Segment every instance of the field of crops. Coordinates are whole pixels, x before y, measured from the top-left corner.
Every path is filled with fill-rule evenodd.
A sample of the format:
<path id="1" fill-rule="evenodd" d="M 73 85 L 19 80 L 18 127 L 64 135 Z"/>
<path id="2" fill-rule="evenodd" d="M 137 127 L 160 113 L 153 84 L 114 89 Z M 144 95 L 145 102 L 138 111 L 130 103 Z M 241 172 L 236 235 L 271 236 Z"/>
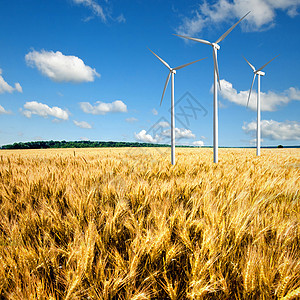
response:
<path id="1" fill-rule="evenodd" d="M 169 149 L 159 148 L 131 149 L 126 148 L 92 149 L 2 150 L 0 156 L 0 299 L 135 299 L 300 299 L 300 149 L 262 149 L 262 157 L 255 157 L 255 149 L 219 149 L 219 164 L 212 164 L 212 149 L 177 149 L 177 162 L 175 166 L 170 165 Z"/>

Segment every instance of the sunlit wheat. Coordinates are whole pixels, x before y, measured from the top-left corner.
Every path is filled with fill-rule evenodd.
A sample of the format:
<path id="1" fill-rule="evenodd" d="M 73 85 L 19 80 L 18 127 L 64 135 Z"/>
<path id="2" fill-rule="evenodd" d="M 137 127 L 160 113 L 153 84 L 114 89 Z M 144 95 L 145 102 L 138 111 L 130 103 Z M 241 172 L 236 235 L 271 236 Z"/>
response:
<path id="1" fill-rule="evenodd" d="M 300 294 L 300 152 L 296 149 L 262 149 L 262 157 L 256 157 L 253 149 L 220 149 L 219 164 L 212 164 L 212 149 L 176 149 L 177 161 L 175 166 L 170 166 L 168 150 L 150 148 L 133 150 L 125 148 L 101 149 L 55 149 L 27 151 L 0 151 L 0 299 L 7 299 L 211 299 L 298 299 Z"/>

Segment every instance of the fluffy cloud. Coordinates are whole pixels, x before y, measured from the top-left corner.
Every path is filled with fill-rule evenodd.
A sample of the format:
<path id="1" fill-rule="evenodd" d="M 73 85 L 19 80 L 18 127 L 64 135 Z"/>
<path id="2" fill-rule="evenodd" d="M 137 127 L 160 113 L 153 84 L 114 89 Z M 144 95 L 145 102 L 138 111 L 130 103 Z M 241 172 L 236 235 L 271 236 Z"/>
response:
<path id="1" fill-rule="evenodd" d="M 0 69 L 0 94 L 5 93 L 5 92 L 12 93 L 12 92 L 17 91 L 21 93 L 23 92 L 21 85 L 19 83 L 15 83 L 15 87 L 10 86 L 4 79 L 2 75 L 2 69 Z"/>
<path id="2" fill-rule="evenodd" d="M 23 90 L 20 84 L 19 83 L 15 83 L 15 90 L 21 93 L 23 92 Z"/>
<path id="3" fill-rule="evenodd" d="M 198 146 L 199 147 L 204 146 L 204 142 L 200 140 L 199 141 L 195 141 L 192 143 L 194 146 Z"/>
<path id="4" fill-rule="evenodd" d="M 272 120 L 261 120 L 261 134 L 262 138 L 273 140 L 288 140 L 293 141 L 300 140 L 300 122 L 295 121 L 291 121 L 279 122 Z M 255 121 L 249 123 L 245 123 L 242 129 L 248 134 L 254 136 L 256 131 L 257 126 Z"/>
<path id="5" fill-rule="evenodd" d="M 93 13 L 101 18 L 103 22 L 106 22 L 107 18 L 105 13 L 104 12 L 103 8 L 94 0 L 74 0 L 72 1 L 76 4 L 81 4 L 91 9 Z"/>
<path id="6" fill-rule="evenodd" d="M 195 136 L 192 132 L 191 130 L 187 129 L 179 128 L 175 128 L 175 138 L 178 139 L 188 139 L 195 138 Z M 164 130 L 161 134 L 166 137 L 171 137 L 171 129 Z"/>
<path id="7" fill-rule="evenodd" d="M 300 100 L 300 90 L 296 88 L 292 87 L 291 86 L 288 90 L 288 94 L 290 98 L 291 99 L 296 100 Z"/>
<path id="8" fill-rule="evenodd" d="M 81 128 L 86 129 L 91 129 L 92 127 L 88 122 L 82 121 L 77 121 L 75 120 L 73 121 L 75 125 Z"/>
<path id="9" fill-rule="evenodd" d="M 56 82 L 72 82 L 76 83 L 85 82 L 92 82 L 95 78 L 100 76 L 96 71 L 96 70 L 84 64 L 84 62 L 79 58 L 75 56 L 67 56 L 58 51 L 57 52 L 49 51 L 42 50 L 41 52 L 33 51 L 26 54 L 25 59 L 28 65 L 32 67 L 36 67 L 42 74 L 48 77 L 52 80 Z"/>
<path id="10" fill-rule="evenodd" d="M 176 29 L 176 33 L 180 35 L 184 35 L 192 37 L 196 35 L 201 32 L 206 23 L 205 20 L 198 11 L 194 11 L 193 14 L 193 16 L 191 18 L 185 17 L 183 20 L 182 24 Z"/>
<path id="11" fill-rule="evenodd" d="M 80 105 L 81 109 L 86 113 L 97 115 L 105 115 L 106 113 L 113 112 L 127 112 L 127 108 L 126 104 L 119 100 L 118 100 L 111 103 L 106 103 L 98 101 L 95 106 L 92 105 L 88 102 L 81 102 Z"/>
<path id="12" fill-rule="evenodd" d="M 146 130 L 141 130 L 138 134 L 134 133 L 136 139 L 143 142 L 150 143 L 157 143 L 161 140 L 160 139 L 159 135 L 157 135 L 154 137 L 153 137 L 149 134 L 147 134 Z"/>
<path id="13" fill-rule="evenodd" d="M 5 114 L 9 114 L 12 112 L 8 111 L 6 111 L 0 104 L 0 115 Z"/>
<path id="14" fill-rule="evenodd" d="M 48 105 L 34 101 L 30 101 L 32 102 L 26 102 L 24 106 L 24 110 L 22 111 L 23 115 L 27 117 L 27 118 L 31 118 L 32 115 L 37 115 L 41 116 L 45 118 L 52 116 L 58 119 L 64 120 L 68 120 L 69 116 L 68 112 L 58 107 L 49 107 Z"/>
<path id="15" fill-rule="evenodd" d="M 300 91 L 297 89 L 292 87 L 287 90 L 281 93 L 276 93 L 272 91 L 268 91 L 267 93 L 261 92 L 261 111 L 275 111 L 278 106 L 284 105 L 288 103 L 292 100 L 300 100 Z M 224 99 L 242 106 L 247 106 L 248 97 L 249 93 L 249 90 L 245 91 L 241 91 L 239 92 L 233 88 L 233 84 L 223 79 L 221 82 L 222 91 L 221 89 L 220 94 Z M 257 102 L 257 93 L 254 86 L 252 90 L 250 99 L 249 104 L 249 108 L 256 110 Z"/>
<path id="16" fill-rule="evenodd" d="M 147 130 L 142 130 L 138 133 L 134 133 L 136 139 L 140 141 L 151 143 L 167 142 L 170 140 L 171 134 L 171 129 L 166 129 L 161 131 L 153 136 L 150 134 L 145 131 Z M 181 139 L 188 139 L 195 138 L 195 136 L 192 132 L 191 130 L 185 129 L 175 128 L 175 138 L 177 141 Z M 164 128 L 165 127 L 160 125 L 155 127 L 157 128 L 160 126 L 160 128 Z M 162 125 L 170 125 L 166 122 L 159 122 L 162 123 L 167 123 Z"/>
<path id="17" fill-rule="evenodd" d="M 170 123 L 169 123 L 166 121 L 161 121 L 155 126 L 158 127 L 165 128 L 170 127 Z"/>
<path id="18" fill-rule="evenodd" d="M 226 21 L 233 22 L 245 15 L 249 10 L 252 13 L 243 21 L 242 26 L 245 30 L 251 31 L 266 30 L 275 25 L 276 11 L 279 10 L 286 12 L 291 18 L 298 14 L 297 10 L 300 5 L 300 0 L 242 0 L 218 0 L 216 1 L 205 1 L 197 7 L 197 9 L 192 11 L 190 17 L 186 17 L 182 20 L 182 24 L 177 29 L 177 34 L 194 36 L 201 32 L 204 27 Z"/>

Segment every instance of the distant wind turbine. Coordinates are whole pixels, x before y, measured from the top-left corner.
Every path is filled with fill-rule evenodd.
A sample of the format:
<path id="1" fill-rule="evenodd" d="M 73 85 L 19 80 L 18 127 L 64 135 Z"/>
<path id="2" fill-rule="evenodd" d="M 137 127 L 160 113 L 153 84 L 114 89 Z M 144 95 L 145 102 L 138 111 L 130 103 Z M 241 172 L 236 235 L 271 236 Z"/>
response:
<path id="1" fill-rule="evenodd" d="M 256 136 L 257 152 L 257 156 L 260 156 L 261 135 L 260 120 L 261 122 L 261 111 L 260 92 L 260 76 L 264 76 L 266 74 L 265 73 L 261 71 L 272 61 L 280 55 L 278 55 L 272 59 L 264 65 L 257 70 L 255 68 L 244 56 L 244 58 L 253 71 L 254 72 L 254 76 L 253 79 L 249 93 L 247 105 L 248 108 L 251 93 L 254 83 L 256 76 L 258 76 L 257 85 L 257 132 Z"/>
<path id="2" fill-rule="evenodd" d="M 175 68 L 171 68 L 166 62 L 151 50 L 149 49 L 169 70 L 169 73 L 166 80 L 163 92 L 161 99 L 160 106 L 162 103 L 162 101 L 169 81 L 171 76 L 171 164 L 175 166 L 175 125 L 174 106 L 174 74 L 176 74 L 176 70 L 178 70 L 187 66 L 195 63 L 205 59 L 205 58 L 201 59 L 182 65 Z"/>
<path id="3" fill-rule="evenodd" d="M 221 36 L 218 38 L 216 42 L 212 43 L 206 40 L 179 35 L 175 34 L 177 36 L 191 40 L 195 41 L 212 46 L 213 50 L 214 70 L 214 113 L 213 117 L 214 121 L 213 132 L 213 137 L 214 157 L 214 163 L 218 163 L 218 117 L 217 84 L 217 80 L 218 82 L 220 90 L 221 88 L 218 67 L 217 56 L 217 52 L 220 48 L 221 47 L 217 44 L 224 40 L 227 35 L 247 16 L 250 12 L 250 11 L 230 28 Z"/>

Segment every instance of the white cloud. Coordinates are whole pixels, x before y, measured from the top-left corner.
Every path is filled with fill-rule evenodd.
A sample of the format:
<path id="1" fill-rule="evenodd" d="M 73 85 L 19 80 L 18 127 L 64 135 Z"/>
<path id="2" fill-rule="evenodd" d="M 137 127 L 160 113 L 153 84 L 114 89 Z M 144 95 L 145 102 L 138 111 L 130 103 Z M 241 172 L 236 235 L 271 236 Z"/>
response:
<path id="1" fill-rule="evenodd" d="M 152 114 L 154 115 L 158 115 L 158 111 L 154 108 L 152 110 Z"/>
<path id="2" fill-rule="evenodd" d="M 31 111 L 27 111 L 25 110 L 24 112 L 21 108 L 20 110 L 25 117 L 30 118 L 31 118 L 32 114 Z"/>
<path id="3" fill-rule="evenodd" d="M 11 114 L 11 112 L 6 110 L 0 105 L 0 115 L 5 114 Z"/>
<path id="4" fill-rule="evenodd" d="M 300 100 L 300 91 L 296 88 L 292 87 L 287 90 L 281 93 L 277 93 L 272 91 L 268 91 L 267 93 L 262 92 L 260 93 L 261 97 L 261 111 L 274 111 L 279 107 L 277 106 L 285 105 L 292 100 Z M 223 98 L 229 101 L 242 106 L 247 106 L 248 97 L 249 93 L 249 90 L 245 91 L 238 91 L 233 87 L 232 83 L 229 82 L 223 79 L 221 83 L 222 90 L 221 88 L 220 94 Z M 255 87 L 252 90 L 250 99 L 249 106 L 252 110 L 256 110 L 257 104 L 257 93 Z"/>
<path id="5" fill-rule="evenodd" d="M 184 35 L 192 37 L 196 35 L 200 32 L 201 32 L 206 23 L 206 20 L 200 15 L 198 11 L 194 11 L 193 14 L 194 15 L 190 18 L 186 17 L 184 18 L 182 23 L 176 30 L 177 34 L 182 35 Z"/>
<path id="6" fill-rule="evenodd" d="M 125 121 L 131 123 L 136 122 L 139 120 L 133 117 L 131 117 L 129 118 L 124 119 L 127 120 Z"/>
<path id="7" fill-rule="evenodd" d="M 136 139 L 143 142 L 150 143 L 158 143 L 160 139 L 159 135 L 157 135 L 154 137 L 153 137 L 149 134 L 147 134 L 146 130 L 141 130 L 138 134 L 134 133 Z"/>
<path id="8" fill-rule="evenodd" d="M 80 105 L 81 109 L 86 113 L 97 115 L 105 115 L 106 113 L 113 112 L 127 112 L 127 108 L 126 104 L 119 100 L 118 100 L 111 103 L 106 103 L 98 101 L 95 106 L 92 105 L 88 102 L 81 102 Z"/>
<path id="9" fill-rule="evenodd" d="M 204 142 L 200 140 L 198 141 L 194 141 L 192 144 L 195 146 L 201 147 L 204 146 Z"/>
<path id="10" fill-rule="evenodd" d="M 298 14 L 297 7 L 298 6 L 294 6 L 290 8 L 289 8 L 287 12 L 288 15 L 292 18 L 296 17 L 299 13 Z"/>
<path id="11" fill-rule="evenodd" d="M 183 138 L 188 139 L 195 138 L 195 134 L 193 134 L 191 130 L 187 129 L 183 129 L 175 128 L 175 135 L 176 139 L 181 139 Z"/>
<path id="12" fill-rule="evenodd" d="M 290 99 L 295 100 L 300 100 L 300 90 L 298 88 L 290 87 L 288 90 L 288 94 L 290 98 Z"/>
<path id="13" fill-rule="evenodd" d="M 103 22 L 105 22 L 107 21 L 107 17 L 103 10 L 102 6 L 101 6 L 96 2 L 98 1 L 92 0 L 74 0 L 72 1 L 76 4 L 81 4 L 91 9 L 93 13 L 101 18 Z"/>
<path id="14" fill-rule="evenodd" d="M 155 143 L 164 142 L 168 141 L 171 136 L 171 129 L 167 129 L 161 131 L 153 136 L 150 134 L 145 131 L 147 130 L 141 130 L 138 134 L 134 133 L 136 139 L 144 142 Z M 195 138 L 195 136 L 192 132 L 191 130 L 181 128 L 175 128 L 175 138 L 177 141 L 181 139 L 188 139 Z M 161 125 L 170 125 L 166 122 L 161 122 L 158 124 L 162 123 L 166 123 Z M 159 125 L 155 127 L 159 127 L 164 128 L 164 127 Z"/>
<path id="15" fill-rule="evenodd" d="M 22 93 L 23 92 L 22 89 L 21 85 L 19 83 L 15 83 L 15 87 L 10 86 L 4 79 L 2 75 L 2 69 L 0 69 L 0 94 L 4 93 L 6 92 L 11 93 L 15 91 Z"/>
<path id="16" fill-rule="evenodd" d="M 27 117 L 27 118 L 31 118 L 32 115 L 37 115 L 41 116 L 45 118 L 52 116 L 58 119 L 64 120 L 68 120 L 69 116 L 68 112 L 67 111 L 55 106 L 53 107 L 49 107 L 48 105 L 34 101 L 30 101 L 32 102 L 26 102 L 23 109 L 27 109 L 22 111 L 23 115 Z"/>
<path id="17" fill-rule="evenodd" d="M 57 123 L 55 124 L 61 123 L 65 120 L 60 119 L 56 119 L 56 118 L 52 120 L 52 123 Z M 31 115 L 28 114 L 30 119 Z M 23 113 L 25 116 L 24 112 Z"/>
<path id="18" fill-rule="evenodd" d="M 272 120 L 262 120 L 261 123 L 261 134 L 262 138 L 265 138 L 271 140 L 291 140 L 291 141 L 295 140 L 300 140 L 300 122 L 295 121 L 291 121 L 279 122 Z M 254 121 L 249 123 L 245 123 L 243 127 L 242 128 L 246 133 L 251 135 L 254 136 L 256 131 L 256 121 Z"/>
<path id="19" fill-rule="evenodd" d="M 192 132 L 191 130 L 182 128 L 175 128 L 175 139 L 186 139 L 195 138 L 195 136 Z M 168 130 L 165 130 L 161 133 L 162 135 L 167 137 L 171 137 L 171 129 L 166 129 Z"/>
<path id="20" fill-rule="evenodd" d="M 42 74 L 48 77 L 52 80 L 56 82 L 72 82 L 76 83 L 85 82 L 92 82 L 95 78 L 100 76 L 96 71 L 96 70 L 84 64 L 84 62 L 79 58 L 75 56 L 67 56 L 58 51 L 57 52 L 41 50 L 40 52 L 36 51 L 29 52 L 25 57 L 27 64 L 32 67 L 36 67 Z"/>
<path id="21" fill-rule="evenodd" d="M 21 93 L 23 92 L 23 90 L 20 84 L 18 83 L 16 83 L 15 86 L 15 90 Z"/>
<path id="22" fill-rule="evenodd" d="M 236 21 L 246 14 L 248 11 L 252 11 L 241 24 L 242 28 L 249 31 L 265 30 L 270 28 L 275 25 L 276 14 L 278 10 L 286 12 L 291 18 L 298 14 L 297 10 L 300 5 L 300 0 L 246 0 L 218 0 L 216 1 L 205 1 L 197 7 L 197 9 L 192 11 L 190 17 L 184 17 L 181 24 L 177 29 L 177 34 L 194 36 L 201 32 L 204 27 L 205 27 L 223 22 L 232 22 Z"/>
<path id="23" fill-rule="evenodd" d="M 126 19 L 122 13 L 117 17 L 113 17 L 112 14 L 112 10 L 110 1 L 106 0 L 103 1 L 106 2 L 100 5 L 97 0 L 73 0 L 73 4 L 74 3 L 78 5 L 82 5 L 88 8 L 92 11 L 92 16 L 89 16 L 84 19 L 85 22 L 87 22 L 94 18 L 95 16 L 98 17 L 105 23 L 109 20 L 111 20 L 120 23 L 125 23 Z"/>
<path id="24" fill-rule="evenodd" d="M 93 127 L 87 122 L 83 121 L 79 121 L 73 120 L 74 124 L 79 127 L 85 129 L 90 129 Z"/>
<path id="25" fill-rule="evenodd" d="M 160 127 L 165 128 L 170 127 L 170 124 L 166 121 L 163 121 L 159 122 L 157 125 L 156 123 L 156 127 Z"/>

